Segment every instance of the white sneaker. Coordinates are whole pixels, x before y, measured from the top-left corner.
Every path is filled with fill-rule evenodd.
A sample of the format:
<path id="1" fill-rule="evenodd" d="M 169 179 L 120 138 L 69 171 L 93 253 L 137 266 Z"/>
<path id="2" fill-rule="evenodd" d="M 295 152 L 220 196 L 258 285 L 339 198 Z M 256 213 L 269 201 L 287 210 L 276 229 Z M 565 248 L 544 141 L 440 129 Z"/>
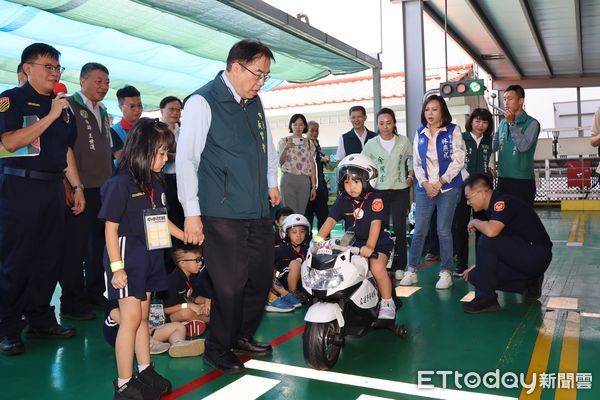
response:
<path id="1" fill-rule="evenodd" d="M 405 271 L 403 270 L 396 270 L 394 273 L 394 278 L 399 281 L 400 280 L 402 280 L 405 274 Z"/>
<path id="2" fill-rule="evenodd" d="M 169 351 L 169 355 L 174 358 L 179 357 L 184 357 L 197 356 L 203 354 L 205 347 L 204 339 L 197 339 L 195 340 L 181 340 L 176 342 L 170 347 Z"/>
<path id="3" fill-rule="evenodd" d="M 436 284 L 436 289 L 446 289 L 450 288 L 453 284 L 452 279 L 452 277 L 449 271 L 444 270 L 440 272 L 439 277 L 440 277 L 437 283 Z"/>
<path id="4" fill-rule="evenodd" d="M 403 278 L 401 279 L 399 284 L 402 286 L 410 286 L 414 284 L 418 283 L 418 280 L 416 272 L 412 271 L 408 270 L 410 271 L 405 271 Z"/>
<path id="5" fill-rule="evenodd" d="M 168 351 L 170 347 L 171 347 L 169 343 L 165 342 L 161 342 L 151 337 L 150 340 L 150 354 L 155 355 L 157 354 L 161 354 Z"/>
<path id="6" fill-rule="evenodd" d="M 378 319 L 393 320 L 395 319 L 396 313 L 396 309 L 394 301 L 391 299 L 386 299 L 388 300 L 383 300 L 381 301 L 378 315 Z"/>

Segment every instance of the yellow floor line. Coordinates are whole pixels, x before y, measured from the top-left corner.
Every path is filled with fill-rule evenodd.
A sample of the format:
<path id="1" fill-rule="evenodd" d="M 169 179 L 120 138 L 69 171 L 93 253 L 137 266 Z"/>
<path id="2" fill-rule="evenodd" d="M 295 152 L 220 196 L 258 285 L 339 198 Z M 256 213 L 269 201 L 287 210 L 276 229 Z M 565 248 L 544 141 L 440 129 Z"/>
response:
<path id="1" fill-rule="evenodd" d="M 564 373 L 565 375 L 563 380 L 557 379 L 556 383 L 555 400 L 575 400 L 577 396 L 575 377 L 578 371 L 579 340 L 580 330 L 580 317 L 579 313 L 572 311 L 568 311 L 563 338 L 559 367 L 559 374 Z"/>
<path id="2" fill-rule="evenodd" d="M 580 218 L 581 214 L 577 214 L 571 226 L 569 236 L 567 242 L 567 246 L 575 246 L 579 245 L 575 241 L 576 236 Z"/>
<path id="3" fill-rule="evenodd" d="M 583 245 L 585 236 L 586 220 L 586 219 L 585 215 L 582 215 L 580 221 L 579 227 L 578 229 L 578 233 L 577 238 L 578 236 L 578 242 L 582 244 L 580 245 Z"/>
<path id="4" fill-rule="evenodd" d="M 527 372 L 526 382 L 529 383 L 532 381 L 534 373 L 539 384 L 539 373 L 546 373 L 553 338 L 559 313 L 556 311 L 546 311 L 543 322 L 540 327 L 530 362 L 529 368 Z M 523 387 L 519 399 L 540 399 L 542 390 L 537 383 L 534 390 L 529 394 L 527 394 L 527 389 Z"/>

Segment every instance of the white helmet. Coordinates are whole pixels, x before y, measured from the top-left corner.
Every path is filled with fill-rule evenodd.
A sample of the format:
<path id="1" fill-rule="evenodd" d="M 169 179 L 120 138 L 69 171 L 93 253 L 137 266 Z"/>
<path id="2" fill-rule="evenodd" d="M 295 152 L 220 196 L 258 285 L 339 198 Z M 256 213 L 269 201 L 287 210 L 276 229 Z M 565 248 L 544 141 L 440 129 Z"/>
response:
<path id="1" fill-rule="evenodd" d="M 359 153 L 346 156 L 338 163 L 338 186 L 340 193 L 344 191 L 344 187 L 343 183 L 349 173 L 353 179 L 360 179 L 363 185 L 363 192 L 360 197 L 362 197 L 369 191 L 374 188 L 377 182 L 378 172 L 377 166 L 375 164 L 368 156 Z"/>
<path id="2" fill-rule="evenodd" d="M 287 237 L 287 229 L 297 226 L 303 226 L 307 229 L 307 234 L 310 232 L 311 226 L 309 222 L 305 216 L 301 214 L 291 214 L 285 218 L 281 226 L 281 229 Z"/>

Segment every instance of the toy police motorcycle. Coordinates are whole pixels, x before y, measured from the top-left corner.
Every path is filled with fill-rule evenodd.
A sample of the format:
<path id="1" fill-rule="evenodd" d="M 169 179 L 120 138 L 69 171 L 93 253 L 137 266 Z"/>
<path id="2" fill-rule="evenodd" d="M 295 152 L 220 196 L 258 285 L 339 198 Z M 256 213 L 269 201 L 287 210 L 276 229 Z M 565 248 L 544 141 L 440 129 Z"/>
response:
<path id="1" fill-rule="evenodd" d="M 396 325 L 394 320 L 377 320 L 380 298 L 376 283 L 369 269 L 368 260 L 359 255 L 359 248 L 352 246 L 354 239 L 354 232 L 348 232 L 342 239 L 322 243 L 316 254 L 310 251 L 302 265 L 301 270 L 302 286 L 313 298 L 313 302 L 310 306 L 305 317 L 306 324 L 303 336 L 303 349 L 305 361 L 314 369 L 323 370 L 332 368 L 337 361 L 346 335 L 361 336 L 368 327 L 391 329 L 398 337 L 407 334 L 404 325 Z M 398 310 L 402 304 L 393 290 L 392 297 Z"/>

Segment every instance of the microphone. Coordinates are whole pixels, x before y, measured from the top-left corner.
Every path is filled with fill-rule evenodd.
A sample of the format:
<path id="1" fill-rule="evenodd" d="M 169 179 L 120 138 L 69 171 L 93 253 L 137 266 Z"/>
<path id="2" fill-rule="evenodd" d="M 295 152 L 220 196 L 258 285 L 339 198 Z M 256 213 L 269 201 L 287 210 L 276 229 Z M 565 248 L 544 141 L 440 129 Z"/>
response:
<path id="1" fill-rule="evenodd" d="M 53 91 L 55 96 L 57 96 L 60 94 L 66 94 L 68 91 L 66 86 L 62 83 L 56 83 L 54 86 Z M 69 123 L 70 117 L 67 109 L 63 109 L 62 112 L 62 118 L 65 123 Z"/>

